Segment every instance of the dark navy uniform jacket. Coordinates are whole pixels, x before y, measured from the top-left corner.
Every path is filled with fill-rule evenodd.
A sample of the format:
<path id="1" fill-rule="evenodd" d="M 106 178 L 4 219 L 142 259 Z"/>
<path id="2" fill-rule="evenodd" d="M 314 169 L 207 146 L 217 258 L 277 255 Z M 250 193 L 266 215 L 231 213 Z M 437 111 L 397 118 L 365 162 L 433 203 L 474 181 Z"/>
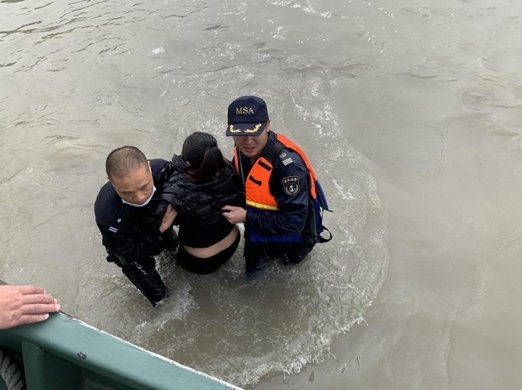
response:
<path id="1" fill-rule="evenodd" d="M 102 235 L 103 243 L 109 255 L 106 260 L 118 262 L 114 259 L 115 255 L 126 261 L 135 261 L 140 262 L 152 256 L 160 253 L 166 245 L 166 236 L 159 232 L 161 220 L 151 223 L 150 216 L 159 204 L 159 190 L 162 186 L 163 176 L 167 173 L 162 169 L 167 166 L 167 161 L 160 159 L 150 160 L 154 184 L 157 189 L 150 202 L 145 207 L 135 207 L 124 204 L 111 183 L 107 182 L 101 189 L 98 195 L 94 206 L 96 221 Z"/>
<path id="2" fill-rule="evenodd" d="M 284 147 L 285 157 L 276 157 L 273 162 L 273 169 L 269 183 L 270 191 L 277 203 L 280 212 L 256 213 L 251 213 L 247 212 L 247 217 L 245 227 L 247 230 L 254 230 L 264 235 L 275 235 L 291 233 L 300 233 L 304 231 L 307 221 L 309 201 L 309 175 L 306 166 L 298 154 L 285 148 Z M 252 167 L 251 159 L 239 153 L 240 159 L 241 175 L 244 184 Z M 286 188 L 284 178 L 297 177 L 299 186 L 296 193 L 295 187 L 290 191 Z M 275 137 L 273 132 L 269 132 L 269 140 L 260 156 L 265 156 L 265 153 L 275 141 Z M 295 186 L 295 178 L 291 181 Z"/>

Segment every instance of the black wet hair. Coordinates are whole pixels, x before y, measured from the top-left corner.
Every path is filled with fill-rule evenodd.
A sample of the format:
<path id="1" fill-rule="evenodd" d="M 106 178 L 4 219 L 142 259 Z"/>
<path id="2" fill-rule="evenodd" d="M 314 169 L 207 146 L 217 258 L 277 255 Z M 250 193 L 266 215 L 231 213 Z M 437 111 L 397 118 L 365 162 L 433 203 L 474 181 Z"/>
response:
<path id="1" fill-rule="evenodd" d="M 187 173 L 189 178 L 194 181 L 200 181 L 209 179 L 226 166 L 226 162 L 219 148 L 215 137 L 208 133 L 204 132 L 194 132 L 185 139 L 182 149 L 181 157 L 190 164 L 190 168 Z"/>

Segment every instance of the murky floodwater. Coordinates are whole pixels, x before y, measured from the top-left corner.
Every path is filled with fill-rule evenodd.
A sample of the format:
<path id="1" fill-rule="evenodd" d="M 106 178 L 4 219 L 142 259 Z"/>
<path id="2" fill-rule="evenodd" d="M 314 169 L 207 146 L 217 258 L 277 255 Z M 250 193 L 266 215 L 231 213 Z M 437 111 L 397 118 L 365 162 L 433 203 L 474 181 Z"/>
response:
<path id="1" fill-rule="evenodd" d="M 522 209 L 520 205 L 522 91 L 520 39 L 522 34 L 521 4 L 513 0 L 493 1 L 328 1 L 203 2 L 35 1 L 0 1 L 0 162 L 0 200 L 0 278 L 11 283 L 39 283 L 59 297 L 65 312 L 139 345 L 245 388 L 471 389 L 517 388 L 522 381 L 518 366 L 522 358 L 518 283 Z M 317 247 L 306 262 L 296 267 L 272 266 L 256 280 L 245 280 L 240 252 L 216 274 L 198 277 L 178 269 L 166 255 L 160 258 L 160 270 L 171 289 L 168 303 L 154 310 L 115 267 L 107 263 L 93 216 L 93 201 L 104 180 L 104 160 L 109 150 L 128 143 L 138 146 L 150 157 L 169 158 L 193 130 L 211 131 L 230 157 L 233 144 L 224 135 L 227 104 L 237 96 L 256 93 L 267 100 L 274 130 L 287 134 L 307 150 L 335 212 L 325 218 L 335 240 Z"/>

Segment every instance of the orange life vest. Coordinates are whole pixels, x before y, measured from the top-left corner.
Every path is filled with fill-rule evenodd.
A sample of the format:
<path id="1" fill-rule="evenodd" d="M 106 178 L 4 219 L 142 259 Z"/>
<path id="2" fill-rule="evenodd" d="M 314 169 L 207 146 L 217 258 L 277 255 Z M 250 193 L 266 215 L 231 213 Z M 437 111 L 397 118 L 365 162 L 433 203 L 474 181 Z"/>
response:
<path id="1" fill-rule="evenodd" d="M 269 184 L 273 169 L 273 165 L 268 156 L 260 156 L 254 163 L 245 181 L 245 193 L 247 210 L 254 212 L 278 212 L 279 210 L 277 203 L 274 197 L 271 193 Z M 302 233 L 298 232 L 266 236 L 259 233 L 250 231 L 249 234 L 249 241 L 254 242 L 302 242 Z M 297 145 L 284 136 L 276 134 L 276 142 L 279 141 L 283 146 L 293 150 L 301 155 L 302 151 Z M 239 155 L 237 147 L 234 150 L 235 157 L 234 161 L 237 172 L 240 173 L 239 164 Z M 306 164 L 307 159 L 303 158 Z"/>
<path id="2" fill-rule="evenodd" d="M 251 168 L 249 175 L 245 183 L 246 205 L 259 209 L 277 211 L 278 209 L 275 199 L 270 192 L 269 182 L 272 171 L 272 162 L 263 157 L 259 157 Z M 282 134 L 277 134 L 276 138 L 284 147 L 292 150 L 299 154 L 306 166 L 310 176 L 310 194 L 314 199 L 316 196 L 316 185 L 315 187 L 316 178 L 315 173 L 305 153 L 298 145 Z M 234 148 L 235 164 L 236 171 L 239 172 L 239 159 L 237 147 Z"/>
<path id="3" fill-rule="evenodd" d="M 308 228 L 312 233 L 311 238 L 313 242 L 327 242 L 332 239 L 332 235 L 328 229 L 322 225 L 322 214 L 323 210 L 330 211 L 323 191 L 313 168 L 304 152 L 298 145 L 282 134 L 275 134 L 275 139 L 286 148 L 293 151 L 298 154 L 306 165 L 309 175 L 309 181 L 310 207 L 308 220 L 307 222 Z M 273 167 L 272 162 L 268 159 L 272 156 L 261 156 L 254 163 L 245 181 L 245 191 L 247 210 L 251 210 L 255 212 L 263 211 L 278 212 L 279 210 L 276 200 L 270 191 L 269 183 Z M 254 237 L 258 236 L 261 238 L 251 238 L 256 241 L 275 242 L 299 242 L 303 239 L 301 233 L 289 233 L 291 234 L 266 237 L 258 234 L 253 235 Z M 237 147 L 234 148 L 235 164 L 236 171 L 241 175 L 239 164 L 239 155 Z M 328 233 L 328 237 L 323 236 L 324 231 Z"/>

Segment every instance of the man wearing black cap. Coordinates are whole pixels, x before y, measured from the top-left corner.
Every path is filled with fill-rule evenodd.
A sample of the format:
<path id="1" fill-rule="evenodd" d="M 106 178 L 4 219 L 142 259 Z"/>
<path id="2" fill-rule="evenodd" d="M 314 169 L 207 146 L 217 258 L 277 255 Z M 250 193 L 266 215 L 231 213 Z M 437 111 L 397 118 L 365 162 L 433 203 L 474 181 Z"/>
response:
<path id="1" fill-rule="evenodd" d="M 227 206 L 223 207 L 223 214 L 230 223 L 245 223 L 245 248 L 246 272 L 252 272 L 260 268 L 269 259 L 282 259 L 285 264 L 298 263 L 312 250 L 314 243 L 308 239 L 307 228 L 307 220 L 309 209 L 309 191 L 310 181 L 307 167 L 297 151 L 299 147 L 285 137 L 270 131 L 270 122 L 265 101 L 257 96 L 244 96 L 236 99 L 228 106 L 228 124 L 226 135 L 233 137 L 235 145 L 234 152 L 234 164 L 245 186 L 246 208 Z"/>

